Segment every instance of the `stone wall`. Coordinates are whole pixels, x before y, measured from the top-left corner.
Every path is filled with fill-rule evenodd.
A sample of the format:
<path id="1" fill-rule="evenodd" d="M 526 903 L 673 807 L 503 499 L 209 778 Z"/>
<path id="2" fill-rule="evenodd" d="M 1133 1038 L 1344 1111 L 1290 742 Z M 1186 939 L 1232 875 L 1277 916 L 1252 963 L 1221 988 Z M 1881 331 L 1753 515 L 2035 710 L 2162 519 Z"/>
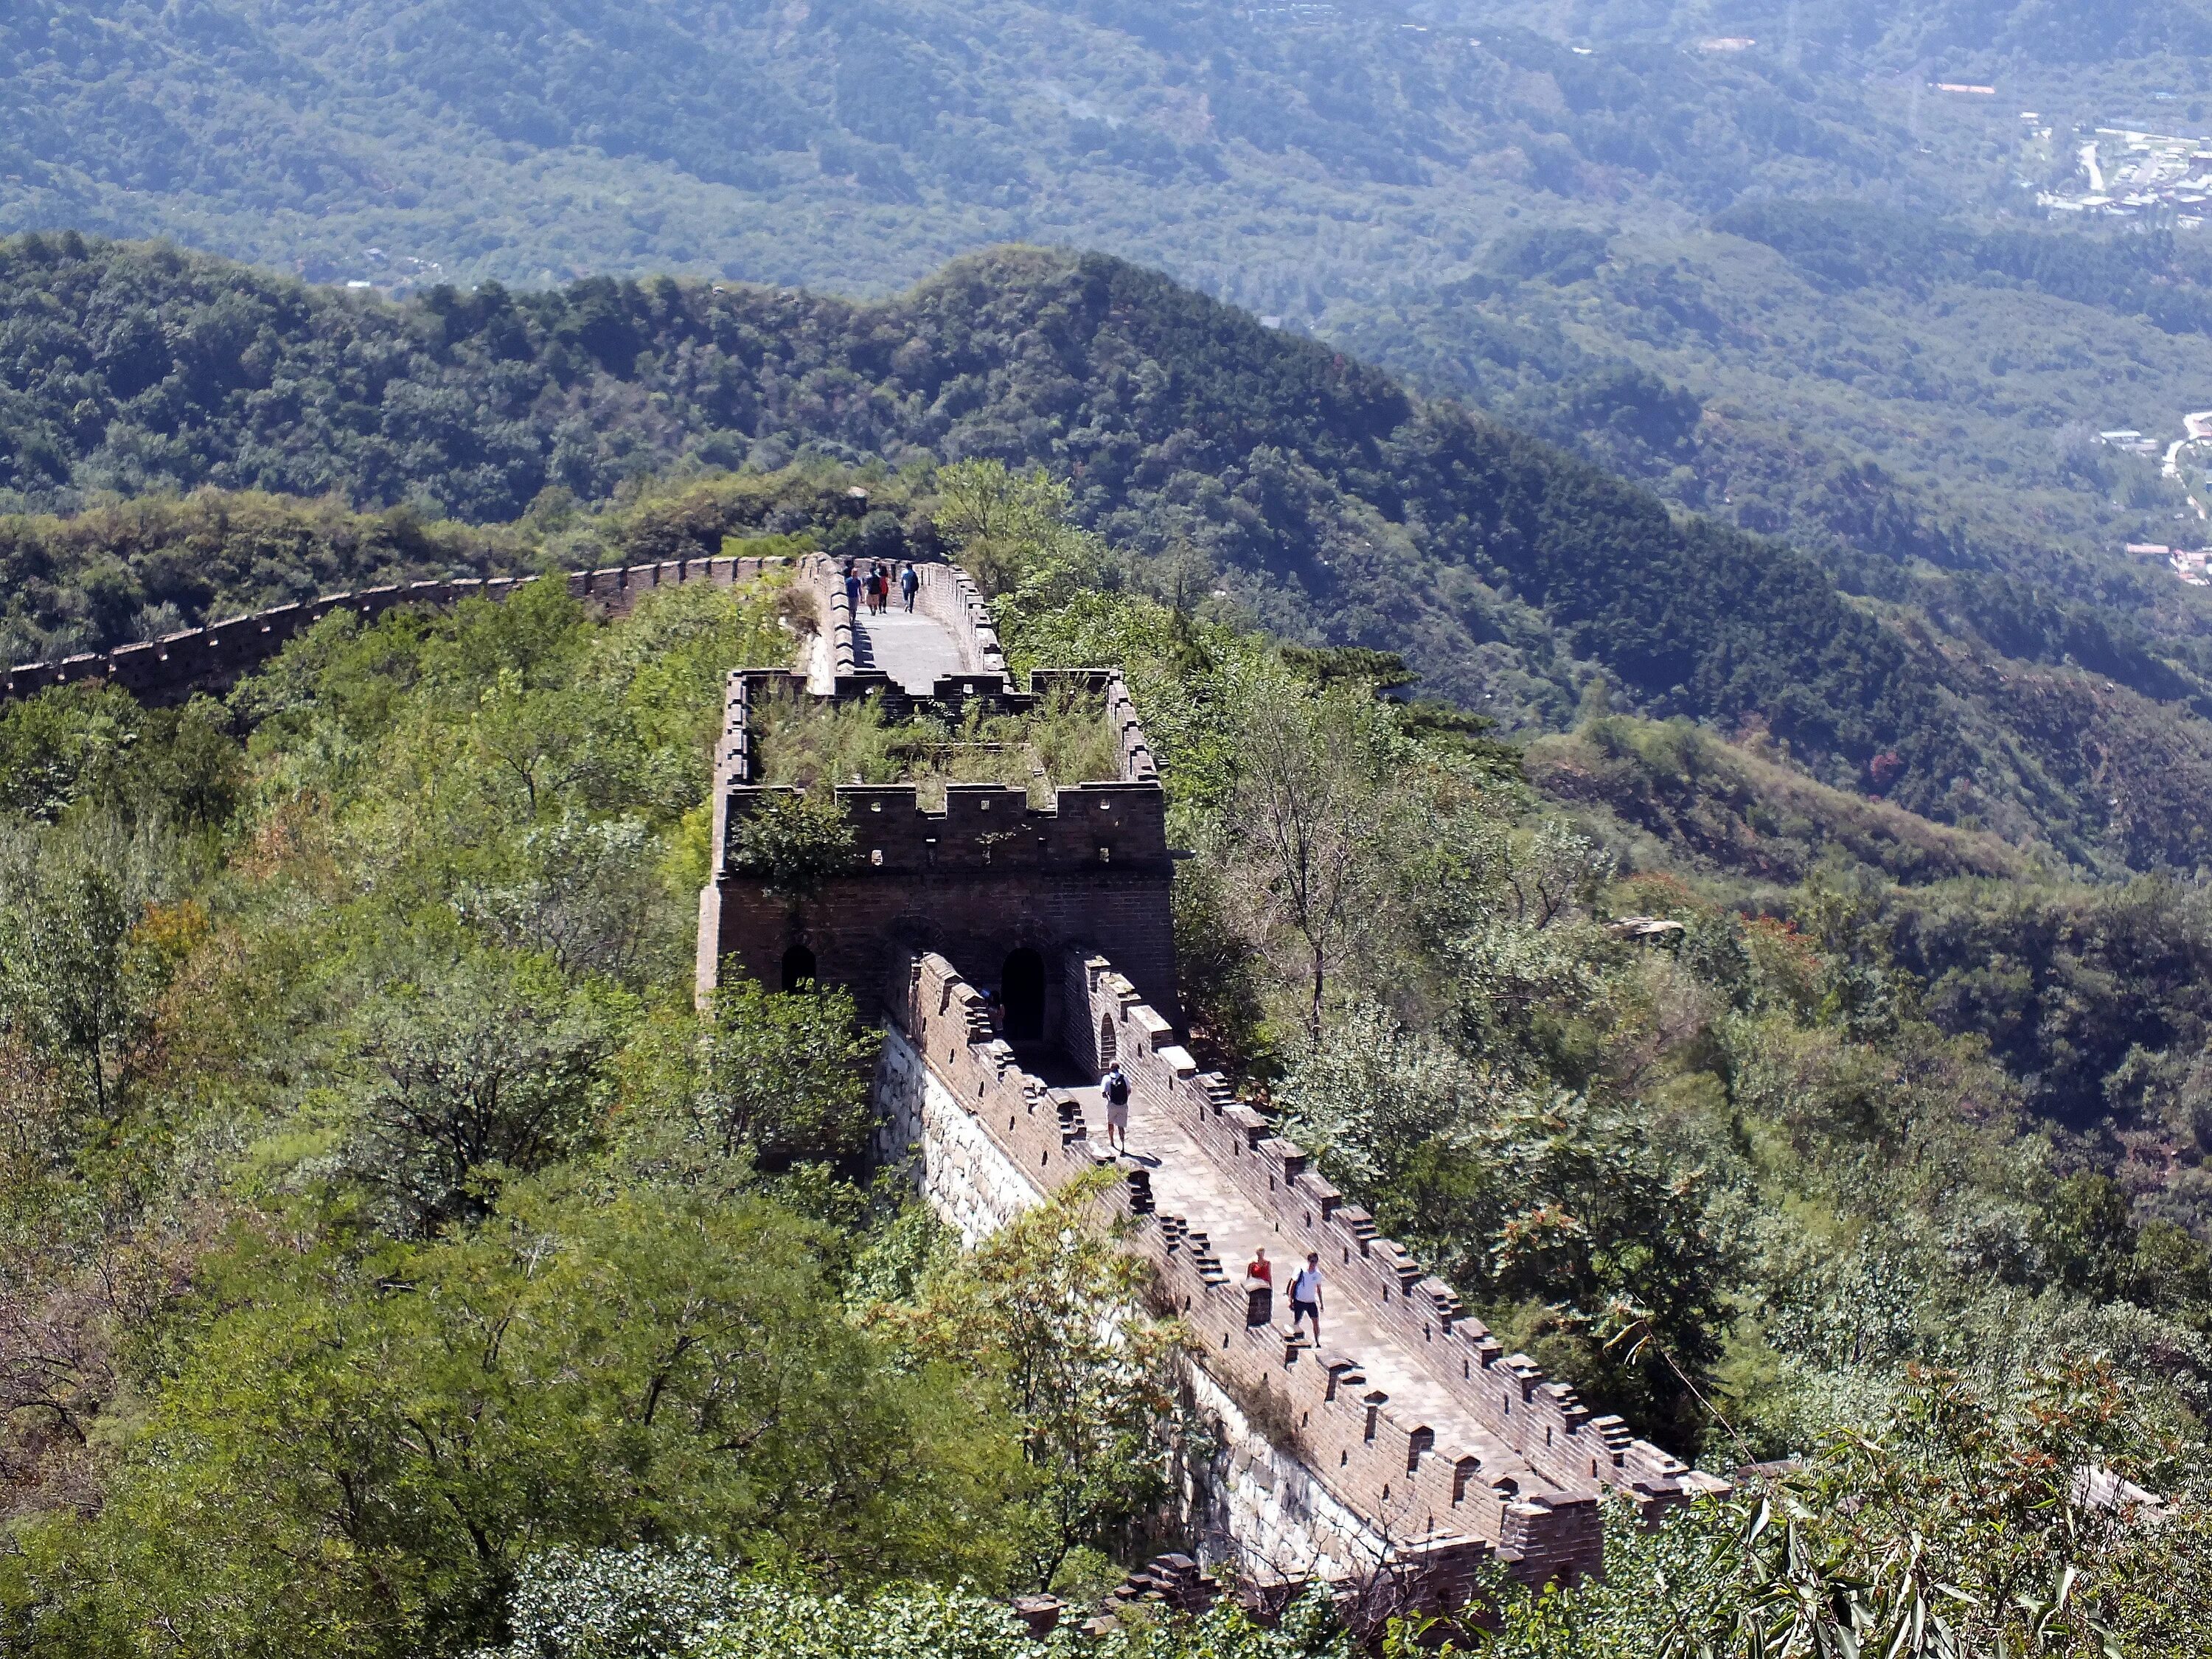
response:
<path id="1" fill-rule="evenodd" d="M 887 1027 L 872 1091 L 877 1122 L 873 1151 L 879 1165 L 907 1170 L 934 1212 L 959 1234 L 963 1248 L 971 1248 L 1024 1211 L 1043 1201 L 1046 1191 L 1018 1168 L 925 1062 L 899 1029 Z"/>
<path id="2" fill-rule="evenodd" d="M 1187 1364 L 1182 1379 L 1186 1413 L 1194 1428 L 1176 1472 L 1179 1501 L 1207 1565 L 1227 1561 L 1261 1583 L 1296 1583 L 1316 1577 L 1335 1583 L 1365 1583 L 1391 1559 L 1391 1542 L 1328 1491 L 1293 1454 L 1279 1448 L 1249 1421 L 1243 1407 L 1195 1364 Z M 887 1027 L 872 1091 L 877 1123 L 873 1151 L 879 1164 L 905 1170 L 931 1208 L 971 1248 L 1023 1212 L 1043 1201 L 1048 1193 L 986 1127 L 984 1118 L 956 1095 L 898 1027 Z M 1072 1176 L 1087 1164 L 1079 1145 L 1060 1173 Z"/>
<path id="3" fill-rule="evenodd" d="M 925 562 L 914 564 L 918 577 L 915 611 L 943 625 L 958 647 L 963 671 L 957 683 L 971 693 L 1004 690 L 1008 684 L 1006 659 L 985 600 L 963 570 L 954 565 Z M 848 696 L 896 690 L 884 672 L 860 669 L 852 600 L 845 586 L 845 559 L 816 553 L 801 561 L 800 579 L 817 591 L 824 623 L 818 651 L 809 666 L 808 686 L 817 694 Z M 891 605 L 902 603 L 894 592 Z"/>
<path id="4" fill-rule="evenodd" d="M 952 708 L 978 699 L 1017 713 L 1065 686 L 1096 694 L 1115 738 L 1122 776 L 1056 788 L 1050 807 L 1032 807 L 1025 789 L 986 783 L 950 785 L 943 811 L 923 811 L 914 785 L 838 786 L 833 797 L 855 833 L 852 862 L 803 900 L 776 898 L 731 867 L 732 835 L 778 791 L 757 781 L 765 769 L 753 732 L 752 708 L 766 696 L 825 695 L 793 671 L 746 670 L 727 677 L 723 731 L 716 749 L 713 869 L 702 896 L 696 986 L 702 998 L 715 985 L 726 959 L 769 986 L 780 987 L 787 955 L 805 951 L 820 981 L 847 986 L 872 1018 L 885 963 L 934 950 L 993 978 L 1014 951 L 1035 951 L 1049 969 L 1076 946 L 1107 951 L 1159 1006 L 1173 1009 L 1172 866 L 1158 772 L 1127 689 L 1118 672 L 1036 672 L 1026 693 L 984 675 L 939 681 L 939 701 Z M 910 706 L 881 676 L 840 676 L 829 700 L 872 694 Z M 1064 981 L 1055 974 L 1047 985 L 1048 1030 L 1062 1023 Z"/>
<path id="5" fill-rule="evenodd" d="M 963 663 L 971 672 L 1006 678 L 1007 665 L 986 601 L 963 569 L 952 564 L 927 564 L 915 567 L 921 580 L 916 596 L 916 609 L 945 626 L 959 645 Z"/>
<path id="6" fill-rule="evenodd" d="M 1338 1509 L 1358 1518 L 1362 1531 L 1311 1547 L 1341 1559 L 1384 1543 L 1392 1565 L 1418 1564 L 1420 1597 L 1440 1606 L 1463 1601 L 1475 1564 L 1493 1555 L 1530 1582 L 1597 1571 L 1602 1563 L 1593 1484 L 1551 1487 L 1526 1462 L 1489 1437 L 1454 1425 L 1448 1439 L 1371 1388 L 1357 1358 L 1287 1341 L 1280 1328 L 1254 1315 L 1254 1302 L 1185 1218 L 1159 1212 L 1151 1196 L 1155 1174 L 1133 1167 L 1112 1200 L 1131 1224 L 1126 1243 L 1152 1262 L 1156 1306 L 1183 1320 L 1210 1387 L 1237 1407 L 1237 1436 L 1254 1427 L 1311 1483 L 1288 1510 L 1274 1514 L 1257 1495 L 1228 1487 L 1221 1511 L 1227 1531 L 1252 1540 L 1242 1565 L 1261 1577 L 1278 1569 L 1271 1555 L 1304 1547 L 1291 1522 L 1326 1528 Z M 939 956 L 917 957 L 885 1000 L 912 1050 L 1017 1170 L 1044 1189 L 1054 1189 L 1099 1164 L 1078 1103 L 1022 1068 L 1009 1045 L 994 1036 L 982 998 Z M 1187 1060 L 1156 1014 L 1131 998 L 1117 1042 L 1133 1083 L 1180 1072 Z M 1277 1464 L 1253 1464 L 1248 1437 L 1242 1478 L 1262 1486 Z M 1094 963 L 1085 978 L 1111 971 Z"/>
<path id="7" fill-rule="evenodd" d="M 292 639 L 328 615 L 346 611 L 369 621 L 402 605 L 446 608 L 470 598 L 504 599 L 529 578 L 433 580 L 385 586 L 289 604 L 109 651 L 15 666 L 0 681 L 0 699 L 24 696 L 57 686 L 85 682 L 112 683 L 150 705 L 181 702 L 196 692 L 223 690 L 263 665 Z M 610 615 L 625 614 L 642 595 L 665 586 L 703 581 L 724 587 L 754 579 L 765 569 L 788 564 L 784 559 L 714 557 L 667 562 L 570 574 L 568 591 Z"/>
<path id="8" fill-rule="evenodd" d="M 1335 1497 L 1294 1454 L 1280 1449 L 1255 1425 L 1240 1403 L 1212 1380 L 1201 1364 L 1187 1367 L 1185 1411 L 1204 1432 L 1208 1455 L 1205 1463 L 1184 1468 L 1181 1498 L 1193 1526 L 1200 1559 L 1209 1565 L 1227 1560 L 1257 1582 L 1293 1583 L 1317 1577 L 1333 1583 L 1358 1583 L 1383 1570 L 1392 1556 L 1392 1541 Z"/>
<path id="9" fill-rule="evenodd" d="M 1472 1421 L 1535 1472 L 1553 1492 L 1571 1496 L 1615 1486 L 1632 1494 L 1648 1516 L 1717 1484 L 1651 1443 L 1634 1437 L 1617 1416 L 1593 1416 L 1570 1386 L 1550 1380 L 1527 1355 L 1506 1353 L 1482 1322 L 1466 1313 L 1444 1282 L 1427 1274 L 1403 1247 L 1376 1234 L 1371 1218 L 1314 1170 L 1297 1144 L 1276 1135 L 1265 1115 L 1237 1100 L 1225 1078 L 1200 1071 L 1167 1021 L 1102 957 L 1083 963 L 1084 1030 L 1108 1030 L 1136 1100 L 1173 1118 L 1252 1205 L 1273 1216 L 1273 1231 L 1290 1243 L 1289 1255 L 1320 1251 L 1335 1297 L 1357 1296 L 1371 1317 Z M 1503 1542 L 1514 1533 L 1508 1516 L 1498 1536 Z"/>

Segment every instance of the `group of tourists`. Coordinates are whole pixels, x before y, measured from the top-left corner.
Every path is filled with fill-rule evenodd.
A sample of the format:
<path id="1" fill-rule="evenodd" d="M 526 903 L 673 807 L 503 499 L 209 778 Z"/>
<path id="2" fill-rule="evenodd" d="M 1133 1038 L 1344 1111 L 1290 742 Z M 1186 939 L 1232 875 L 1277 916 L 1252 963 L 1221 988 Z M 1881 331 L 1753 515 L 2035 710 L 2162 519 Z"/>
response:
<path id="1" fill-rule="evenodd" d="M 1304 1267 L 1293 1276 L 1291 1290 L 1294 1337 L 1310 1319 L 1312 1325 L 1314 1342 L 1320 1341 L 1322 1294 L 1322 1279 L 1317 1252 L 1309 1252 Z M 1255 1258 L 1246 1267 L 1246 1279 L 1273 1286 L 1273 1267 L 1263 1247 L 1256 1249 Z"/>
<path id="2" fill-rule="evenodd" d="M 1314 1343 L 1320 1343 L 1322 1297 L 1322 1277 L 1317 1252 L 1309 1252 L 1304 1267 L 1294 1275 L 1290 1290 L 1294 1338 L 1310 1321 Z M 1109 1065 L 1099 1085 L 1105 1107 L 1109 1147 L 1113 1151 L 1127 1156 L 1131 1088 L 1127 1076 L 1117 1060 Z M 1264 1248 L 1260 1248 L 1246 1269 L 1246 1279 L 1273 1286 L 1273 1268 Z"/>
<path id="3" fill-rule="evenodd" d="M 866 562 L 848 561 L 844 568 L 844 578 L 848 604 L 857 616 L 864 603 L 870 616 L 883 614 L 894 587 L 902 597 L 905 611 L 912 613 L 921 578 L 910 562 L 900 562 L 895 574 L 887 561 L 870 560 Z"/>

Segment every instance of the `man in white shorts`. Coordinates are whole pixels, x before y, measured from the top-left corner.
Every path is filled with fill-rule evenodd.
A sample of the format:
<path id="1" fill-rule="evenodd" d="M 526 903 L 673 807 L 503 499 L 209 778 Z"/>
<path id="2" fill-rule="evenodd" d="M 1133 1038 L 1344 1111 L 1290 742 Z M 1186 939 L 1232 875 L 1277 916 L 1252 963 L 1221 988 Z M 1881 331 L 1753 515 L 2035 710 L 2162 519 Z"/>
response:
<path id="1" fill-rule="evenodd" d="M 1109 1144 L 1115 1150 L 1126 1154 L 1130 1091 L 1128 1080 L 1117 1061 L 1110 1066 L 1101 1082 L 1101 1090 L 1105 1103 Z"/>

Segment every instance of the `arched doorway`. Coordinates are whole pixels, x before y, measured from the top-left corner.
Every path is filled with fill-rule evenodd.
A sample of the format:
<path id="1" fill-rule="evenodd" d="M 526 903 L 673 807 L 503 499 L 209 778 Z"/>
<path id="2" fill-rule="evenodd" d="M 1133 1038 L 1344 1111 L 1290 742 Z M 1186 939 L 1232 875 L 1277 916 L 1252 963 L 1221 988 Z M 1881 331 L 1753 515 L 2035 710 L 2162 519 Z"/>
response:
<path id="1" fill-rule="evenodd" d="M 1118 1043 L 1110 1013 L 1102 1013 L 1097 1040 L 1097 1058 L 1101 1069 L 1111 1066 L 1118 1058 Z"/>
<path id="2" fill-rule="evenodd" d="M 816 956 L 805 944 L 794 944 L 784 954 L 781 963 L 781 989 L 787 993 L 816 989 L 817 971 Z"/>
<path id="3" fill-rule="evenodd" d="M 1009 1042 L 1036 1041 L 1044 1036 L 1045 976 L 1042 957 L 1035 951 L 1025 947 L 1012 951 L 1006 960 L 1001 975 L 1000 995 L 1005 1020 L 1005 1036 Z"/>

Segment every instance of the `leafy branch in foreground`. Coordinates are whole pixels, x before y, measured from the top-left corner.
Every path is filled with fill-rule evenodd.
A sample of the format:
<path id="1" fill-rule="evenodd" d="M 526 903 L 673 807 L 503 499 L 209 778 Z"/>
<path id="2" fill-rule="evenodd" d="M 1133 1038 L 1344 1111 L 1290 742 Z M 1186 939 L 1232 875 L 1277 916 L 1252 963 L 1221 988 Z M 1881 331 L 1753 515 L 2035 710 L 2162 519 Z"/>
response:
<path id="1" fill-rule="evenodd" d="M 1168 1498 L 1164 1437 L 1175 1415 L 1172 1360 L 1183 1339 L 1179 1324 L 1151 1319 L 1142 1311 L 1150 1266 L 1121 1250 L 1092 1202 L 1117 1177 L 1105 1170 L 1080 1179 L 941 1268 L 915 1305 L 881 1304 L 868 1315 L 871 1325 L 896 1335 L 915 1355 L 972 1364 L 982 1355 L 1018 1427 L 1033 1486 L 1029 1500 L 1029 1552 L 1034 1582 L 1048 1585 L 1073 1550 L 1109 1544 Z"/>
<path id="2" fill-rule="evenodd" d="M 1531 1659 L 1748 1659 L 1966 1658 L 1969 1656 L 2097 1656 L 2201 1650 L 2212 1626 L 2207 1606 L 2144 1605 L 2144 1577 L 2200 1578 L 2201 1518 L 2158 1516 L 2124 1502 L 2090 1502 L 2090 1468 L 2124 1476 L 2172 1473 L 2182 1448 L 2145 1433 L 2128 1389 L 2107 1364 L 2081 1361 L 2033 1378 L 2010 1397 L 1993 1397 L 1953 1373 L 1913 1371 L 1879 1429 L 1846 1431 L 1794 1473 L 1751 1475 L 1732 1499 L 1698 1502 L 1651 1532 L 1624 1504 L 1609 1505 L 1606 1581 L 1531 1593 L 1499 1586 L 1501 1622 L 1488 1650 Z"/>
<path id="3" fill-rule="evenodd" d="M 758 879 L 765 894 L 795 900 L 810 897 L 848 863 L 855 846 L 853 830 L 828 789 L 800 794 L 768 796 L 746 817 L 731 824 L 728 866 L 738 873 Z"/>

